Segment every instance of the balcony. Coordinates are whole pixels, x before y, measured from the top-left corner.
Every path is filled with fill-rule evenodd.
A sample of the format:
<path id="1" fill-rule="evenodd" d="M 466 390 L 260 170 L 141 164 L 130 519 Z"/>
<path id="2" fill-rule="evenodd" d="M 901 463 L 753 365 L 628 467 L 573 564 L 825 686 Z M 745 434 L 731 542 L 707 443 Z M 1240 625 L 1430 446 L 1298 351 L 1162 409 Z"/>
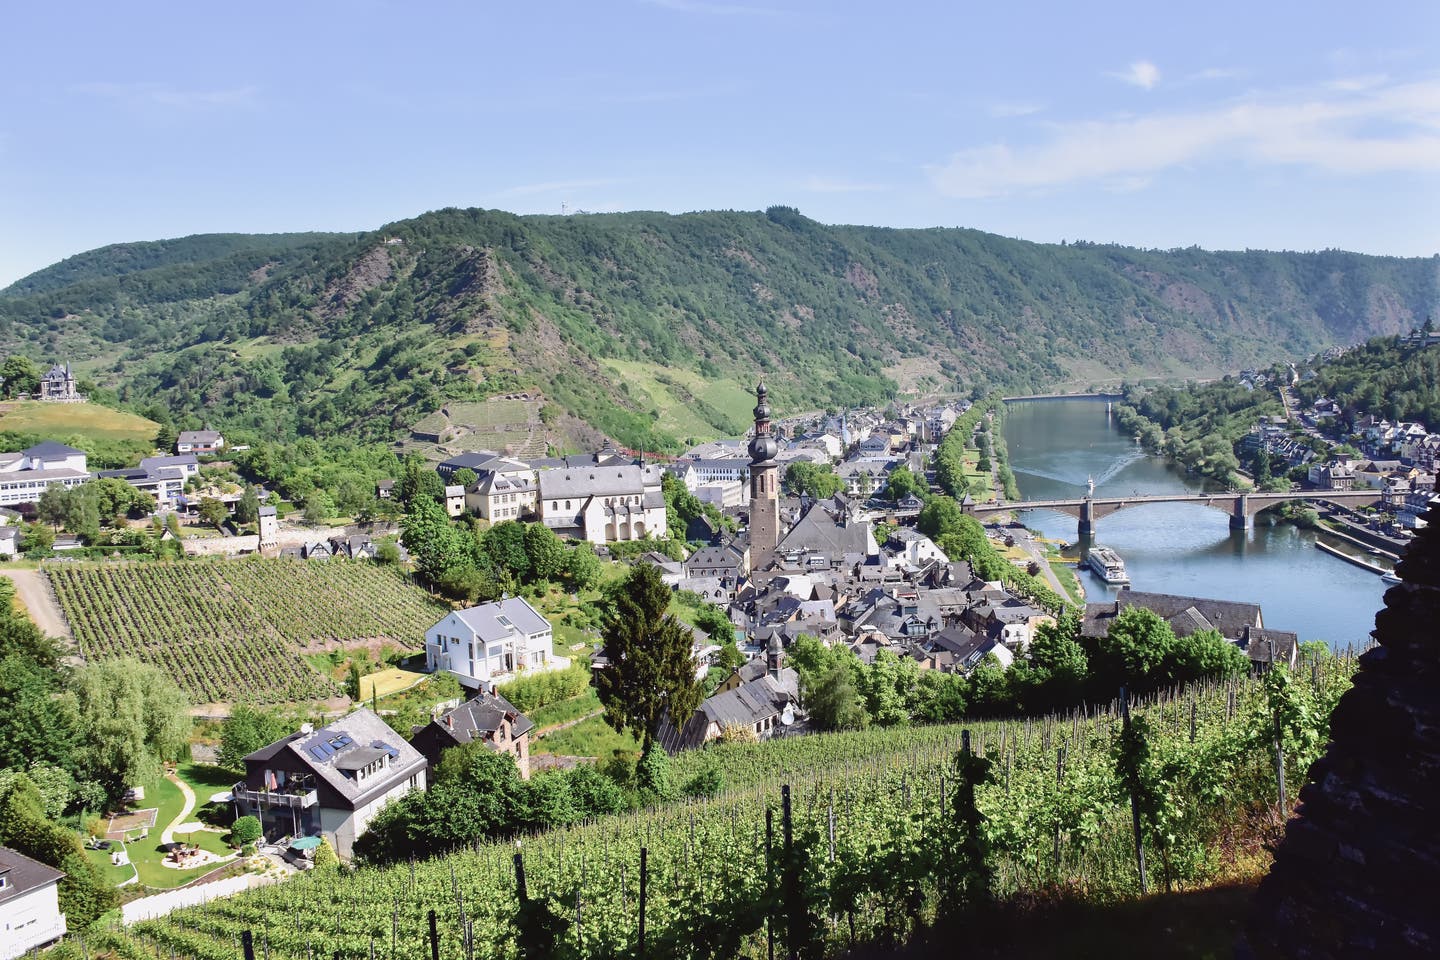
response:
<path id="1" fill-rule="evenodd" d="M 318 792 L 312 788 L 306 788 L 296 792 L 281 790 L 256 790 L 248 787 L 245 783 L 236 783 L 232 791 L 233 798 L 237 801 L 242 801 L 252 805 L 260 805 L 281 806 L 302 809 L 314 806 L 318 803 Z"/>

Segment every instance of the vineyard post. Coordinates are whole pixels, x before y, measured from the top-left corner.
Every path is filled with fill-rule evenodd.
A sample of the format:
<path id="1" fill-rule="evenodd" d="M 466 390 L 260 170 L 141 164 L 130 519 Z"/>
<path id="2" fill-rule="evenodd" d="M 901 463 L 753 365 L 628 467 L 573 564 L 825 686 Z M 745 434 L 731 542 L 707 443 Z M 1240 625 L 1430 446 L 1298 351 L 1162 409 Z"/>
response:
<path id="1" fill-rule="evenodd" d="M 1275 766 L 1278 790 L 1279 807 L 1281 818 L 1287 817 L 1288 808 L 1287 804 L 1285 778 L 1282 723 L 1280 706 L 1277 701 L 1272 707 L 1274 738 Z M 1269 661 L 1273 670 L 1275 651 L 1273 638 L 1268 639 Z"/>
<path id="2" fill-rule="evenodd" d="M 789 960 L 797 960 L 798 948 L 796 941 L 797 916 L 799 909 L 798 880 L 798 866 L 793 845 L 793 829 L 791 795 L 791 787 L 787 784 L 782 786 L 782 816 L 785 860 L 784 895 L 786 906 L 786 943 Z"/>
<path id="3" fill-rule="evenodd" d="M 1130 794 L 1134 840 L 1139 878 L 1141 896 L 1147 895 L 1146 869 L 1142 833 L 1139 799 L 1132 787 Z M 1128 692 L 1125 687 L 1121 687 L 1119 696 L 1122 722 L 1122 731 L 1128 733 L 1131 726 Z"/>
<path id="4" fill-rule="evenodd" d="M 646 948 L 646 913 L 648 886 L 648 847 L 642 846 L 640 852 L 640 862 L 638 907 L 639 911 L 638 924 L 638 956 L 643 960 Z"/>
<path id="5" fill-rule="evenodd" d="M 834 790 L 833 785 L 830 788 L 830 794 L 828 810 L 829 862 L 833 863 L 835 859 L 835 829 L 836 825 L 834 805 Z"/>
<path id="6" fill-rule="evenodd" d="M 524 865 L 522 854 L 518 852 L 513 857 L 517 894 L 517 899 L 522 904 L 526 903 L 528 899 Z"/>
<path id="7" fill-rule="evenodd" d="M 251 930 L 247 929 L 241 933 L 241 941 L 244 960 L 255 960 L 255 954 L 253 940 L 253 935 Z"/>
<path id="8" fill-rule="evenodd" d="M 773 898 L 774 891 L 773 876 L 773 809 L 767 806 L 766 811 L 766 835 L 765 846 L 766 868 L 766 919 L 767 945 L 767 960 L 774 960 L 775 939 L 774 935 Z"/>
<path id="9" fill-rule="evenodd" d="M 429 929 L 429 936 L 431 952 L 431 960 L 439 960 L 439 947 L 436 910 L 430 909 L 428 913 Z"/>
<path id="10" fill-rule="evenodd" d="M 1193 745 L 1196 739 L 1197 723 L 1197 702 L 1192 692 L 1190 703 L 1189 740 Z"/>
<path id="11" fill-rule="evenodd" d="M 1053 845 L 1053 858 L 1056 875 L 1058 881 L 1060 870 L 1061 842 L 1061 831 L 1060 818 L 1057 816 L 1054 826 Z M 1066 754 L 1066 747 L 1062 744 L 1057 751 L 1057 791 L 1063 787 L 1063 783 Z"/>

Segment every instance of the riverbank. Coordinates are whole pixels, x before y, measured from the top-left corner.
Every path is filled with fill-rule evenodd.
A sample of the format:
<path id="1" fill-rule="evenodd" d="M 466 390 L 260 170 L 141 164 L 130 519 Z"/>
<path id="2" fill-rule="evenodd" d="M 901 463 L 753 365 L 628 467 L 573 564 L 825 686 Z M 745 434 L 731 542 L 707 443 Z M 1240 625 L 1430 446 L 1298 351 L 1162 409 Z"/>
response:
<path id="1" fill-rule="evenodd" d="M 1347 553 L 1318 539 L 1314 542 L 1318 549 L 1330 555 L 1346 561 L 1356 566 L 1380 575 L 1391 572 L 1389 569 L 1370 563 L 1362 558 Z"/>

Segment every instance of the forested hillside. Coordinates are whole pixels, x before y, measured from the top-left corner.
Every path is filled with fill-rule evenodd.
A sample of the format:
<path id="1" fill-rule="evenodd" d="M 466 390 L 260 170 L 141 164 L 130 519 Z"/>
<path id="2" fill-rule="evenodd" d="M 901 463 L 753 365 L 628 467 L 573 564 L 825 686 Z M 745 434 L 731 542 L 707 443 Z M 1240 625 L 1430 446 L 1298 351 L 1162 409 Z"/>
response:
<path id="1" fill-rule="evenodd" d="M 156 401 L 180 419 L 203 417 L 235 434 L 284 439 L 307 436 L 386 440 L 444 403 L 536 387 L 550 400 L 547 424 L 568 413 L 633 447 L 670 450 L 690 437 L 666 422 L 666 409 L 685 406 L 689 433 L 738 434 L 746 425 L 733 410 L 700 395 L 707 381 L 749 385 L 763 372 L 779 411 L 877 401 L 905 390 L 1074 387 L 1120 377 L 1211 374 L 1412 328 L 1435 300 L 1432 262 L 1341 253 L 1150 251 L 1091 244 L 1041 245 L 963 229 L 900 230 L 823 226 L 786 207 L 762 213 L 633 214 L 526 217 L 485 210 L 441 210 L 361 235 L 220 236 L 103 248 L 43 270 L 0 293 L 0 349 L 46 360 L 71 358 L 90 380 L 139 408 Z"/>
<path id="2" fill-rule="evenodd" d="M 1440 430 L 1440 349 L 1433 347 L 1417 349 L 1394 337 L 1373 339 L 1360 347 L 1316 368 L 1316 378 L 1300 383 L 1296 390 L 1303 402 L 1310 403 L 1322 396 L 1338 401 L 1342 408 L 1344 421 L 1349 422 L 1365 414 L 1396 420 L 1420 420 L 1432 430 Z"/>

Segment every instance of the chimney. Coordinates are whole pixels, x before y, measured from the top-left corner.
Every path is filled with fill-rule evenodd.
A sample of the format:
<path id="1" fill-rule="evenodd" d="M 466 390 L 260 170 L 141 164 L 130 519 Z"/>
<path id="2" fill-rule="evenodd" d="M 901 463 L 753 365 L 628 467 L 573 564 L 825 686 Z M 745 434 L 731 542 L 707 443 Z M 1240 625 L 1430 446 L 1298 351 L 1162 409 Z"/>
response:
<path id="1" fill-rule="evenodd" d="M 303 735 L 308 735 L 314 733 L 314 726 L 310 723 L 306 722 L 301 724 L 298 732 Z"/>
<path id="2" fill-rule="evenodd" d="M 445 718 L 447 728 L 453 729 L 453 715 L 447 714 Z"/>

